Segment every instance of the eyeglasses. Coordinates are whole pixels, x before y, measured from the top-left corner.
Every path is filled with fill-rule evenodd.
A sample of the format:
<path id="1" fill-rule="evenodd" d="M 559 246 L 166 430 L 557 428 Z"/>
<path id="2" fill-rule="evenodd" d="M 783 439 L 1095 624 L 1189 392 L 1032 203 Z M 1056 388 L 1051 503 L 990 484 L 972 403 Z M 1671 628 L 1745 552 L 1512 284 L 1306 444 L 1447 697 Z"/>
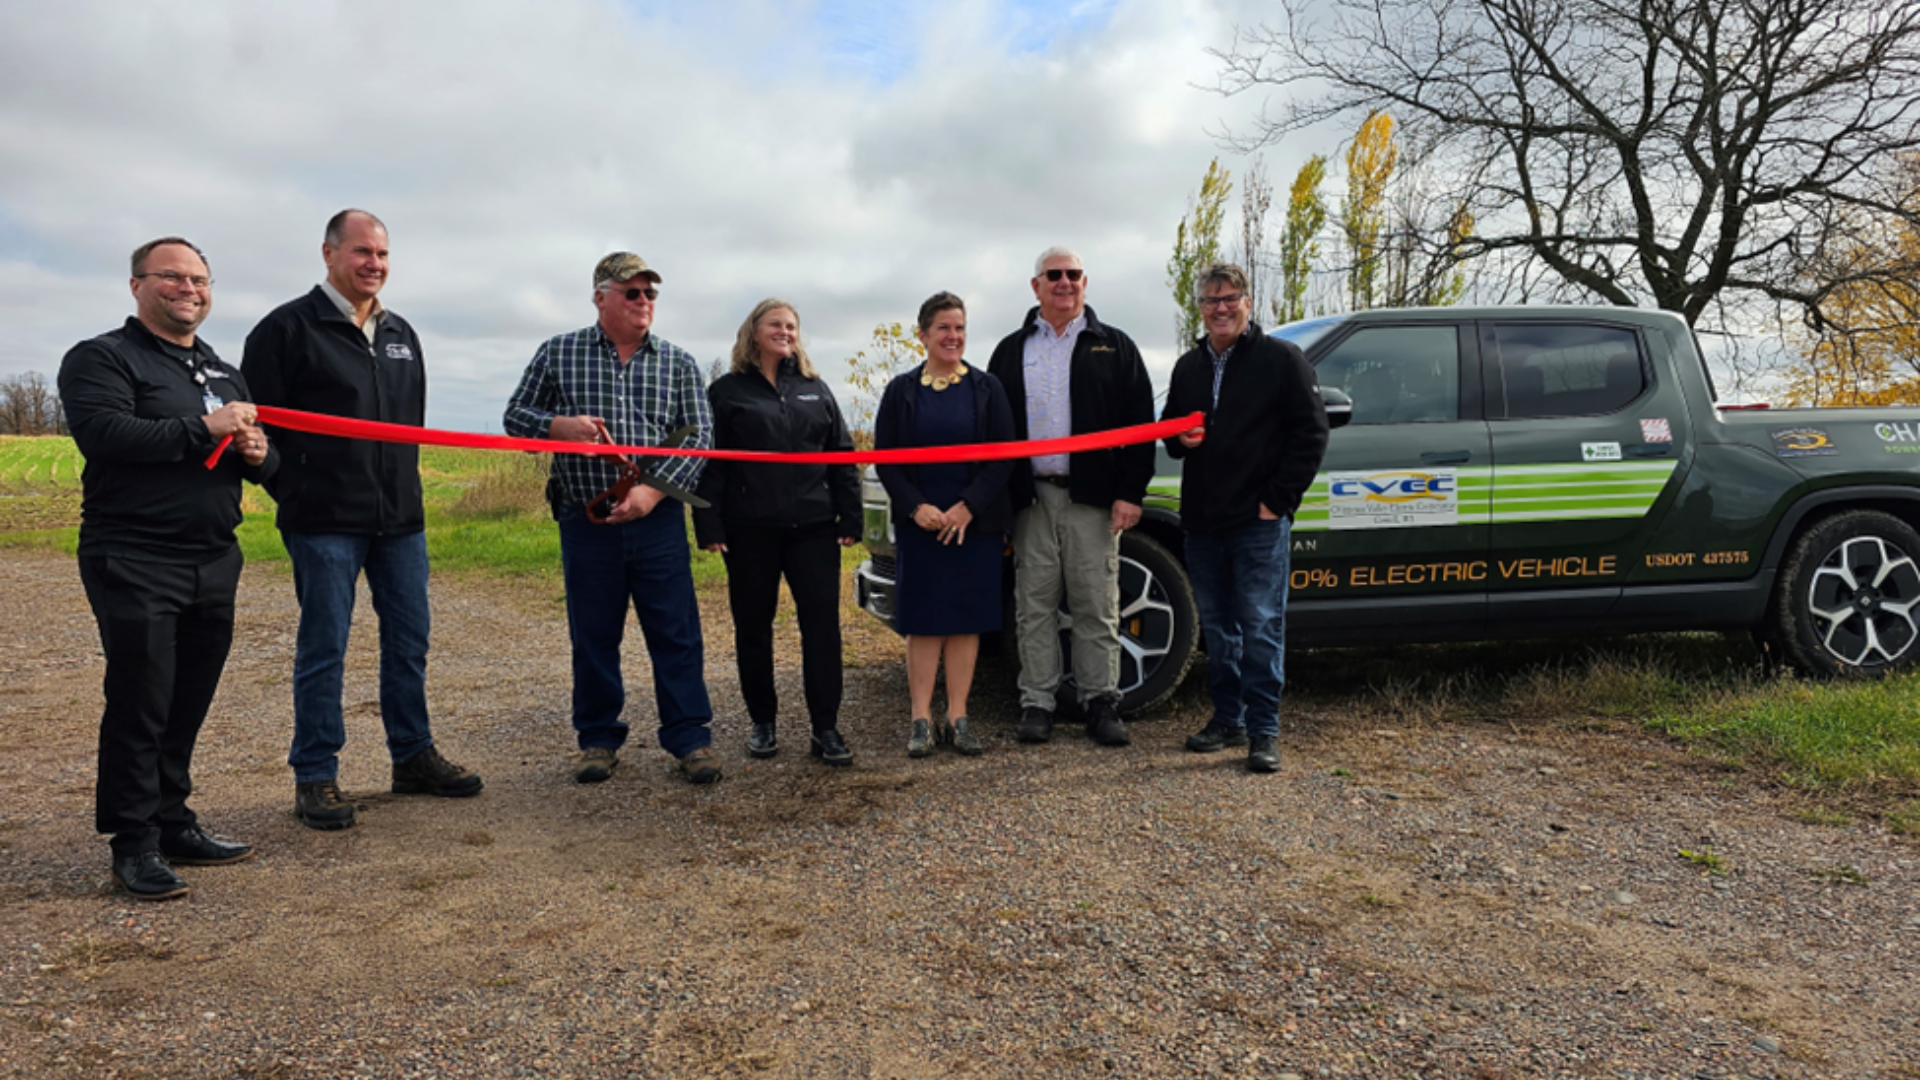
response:
<path id="1" fill-rule="evenodd" d="M 1043 275 L 1047 281 L 1058 283 L 1063 277 L 1069 282 L 1079 282 L 1083 276 L 1084 272 L 1081 268 L 1051 268 L 1044 271 Z"/>
<path id="2" fill-rule="evenodd" d="M 190 285 L 197 290 L 209 289 L 214 283 L 214 279 L 208 276 L 188 275 L 170 271 L 140 273 L 134 276 L 138 278 L 157 277 L 169 286 Z"/>
<path id="3" fill-rule="evenodd" d="M 1233 293 L 1215 296 L 1203 296 L 1198 299 L 1199 305 L 1203 308 L 1228 308 L 1239 304 L 1245 297 L 1245 293 Z"/>
<path id="4" fill-rule="evenodd" d="M 649 301 L 657 300 L 659 293 L 659 288 L 652 286 L 644 287 L 628 287 L 622 291 L 608 287 L 607 292 L 618 292 L 629 302 L 637 300 L 643 297 Z"/>

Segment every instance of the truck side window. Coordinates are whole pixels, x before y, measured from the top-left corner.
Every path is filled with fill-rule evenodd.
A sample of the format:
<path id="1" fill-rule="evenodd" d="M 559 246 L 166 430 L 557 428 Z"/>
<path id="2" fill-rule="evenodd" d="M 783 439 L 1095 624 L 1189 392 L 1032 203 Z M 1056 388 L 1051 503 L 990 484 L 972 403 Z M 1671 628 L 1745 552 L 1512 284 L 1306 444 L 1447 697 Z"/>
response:
<path id="1" fill-rule="evenodd" d="M 1319 384 L 1344 390 L 1353 399 L 1352 425 L 1458 420 L 1459 416 L 1459 346 L 1455 326 L 1430 326 L 1378 327 L 1359 330 L 1338 345 L 1315 366 Z"/>
<path id="2" fill-rule="evenodd" d="M 1507 419 L 1593 415 L 1618 411 L 1640 395 L 1647 386 L 1638 338 L 1633 331 L 1609 327 L 1572 325 L 1508 324 L 1493 327 Z"/>

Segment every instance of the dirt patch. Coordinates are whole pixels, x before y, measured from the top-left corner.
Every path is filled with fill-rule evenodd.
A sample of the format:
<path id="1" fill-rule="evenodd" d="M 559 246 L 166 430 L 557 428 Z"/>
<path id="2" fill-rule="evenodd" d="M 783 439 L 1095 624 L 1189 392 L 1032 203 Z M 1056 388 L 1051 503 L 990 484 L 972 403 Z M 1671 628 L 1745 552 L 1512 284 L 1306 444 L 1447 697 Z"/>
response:
<path id="1" fill-rule="evenodd" d="M 1589 731 L 1547 720 L 1492 726 L 1354 717 L 1321 697 L 1290 715 L 1281 775 L 1251 777 L 1233 755 L 1188 755 L 1180 740 L 1206 716 L 1199 676 L 1122 751 L 1096 748 L 1070 727 L 1042 748 L 1012 743 L 1015 704 L 986 671 L 975 699 L 988 754 L 909 761 L 899 643 L 850 606 L 845 729 L 858 763 L 832 772 L 807 759 L 799 721 L 773 761 L 748 760 L 723 599 L 704 602 L 723 783 L 690 789 L 651 744 L 652 702 L 638 632 L 628 641 L 633 743 L 611 782 L 586 788 L 567 780 L 569 680 L 564 617 L 552 583 L 437 577 L 429 690 L 441 747 L 487 779 L 478 799 L 446 801 L 387 795 L 371 618 L 357 631 L 350 659 L 343 786 L 361 809 L 359 827 L 327 835 L 297 825 L 286 765 L 295 602 L 284 570 L 248 569 L 235 651 L 196 760 L 197 808 L 213 831 L 256 843 L 261 855 L 241 866 L 182 870 L 195 890 L 185 901 L 144 906 L 109 888 L 105 842 L 90 832 L 100 668 L 95 632 L 70 559 L 0 554 L 0 711 L 0 1076 L 148 1077 L 1325 1075 L 1330 1076 L 1920 1076 L 1920 851 L 1870 823 L 1806 814 L 1802 801 L 1706 766 L 1631 729 Z M 783 701 L 801 700 L 790 618 L 779 646 Z M 1292 679 L 1311 686 L 1319 660 L 1292 659 Z M 1714 852 L 1720 874 L 1678 851 Z"/>

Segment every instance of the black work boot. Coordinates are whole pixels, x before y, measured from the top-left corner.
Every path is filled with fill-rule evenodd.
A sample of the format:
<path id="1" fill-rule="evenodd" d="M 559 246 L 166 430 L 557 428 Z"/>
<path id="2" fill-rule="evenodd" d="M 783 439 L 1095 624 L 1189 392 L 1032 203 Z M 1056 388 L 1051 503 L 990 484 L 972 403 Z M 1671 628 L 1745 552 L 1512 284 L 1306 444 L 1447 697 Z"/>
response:
<path id="1" fill-rule="evenodd" d="M 1277 735 L 1254 735 L 1250 739 L 1247 767 L 1249 771 L 1259 773 L 1276 773 L 1280 767 L 1280 754 L 1277 744 Z"/>
<path id="2" fill-rule="evenodd" d="M 297 782 L 295 812 L 300 821 L 309 828 L 320 830 L 336 830 L 351 827 L 355 821 L 355 807 L 343 798 L 336 780 L 321 781 Z"/>
<path id="3" fill-rule="evenodd" d="M 1016 739 L 1023 743 L 1044 743 L 1050 741 L 1054 720 L 1053 714 L 1050 710 L 1033 706 L 1023 708 L 1020 721 L 1016 730 Z"/>
<path id="4" fill-rule="evenodd" d="M 1245 727 L 1228 725 L 1212 719 L 1208 724 L 1199 731 L 1187 737 L 1185 744 L 1187 750 L 1198 753 L 1213 753 L 1228 748 L 1242 747 L 1249 743 Z"/>
<path id="5" fill-rule="evenodd" d="M 773 722 L 762 723 L 754 722 L 747 744 L 747 751 L 750 757 L 757 759 L 765 759 L 774 757 L 778 750 L 776 726 Z"/>
<path id="6" fill-rule="evenodd" d="M 1130 736 L 1125 725 L 1120 718 L 1116 698 L 1103 696 L 1088 703 L 1086 730 L 1089 738 L 1097 744 L 1109 746 L 1125 746 L 1130 744 Z"/>
<path id="7" fill-rule="evenodd" d="M 392 768 L 393 794 L 427 794 L 440 797 L 461 798 L 477 795 L 483 785 L 482 779 L 475 773 L 449 762 L 434 746 L 430 745 L 402 762 L 395 762 Z"/>

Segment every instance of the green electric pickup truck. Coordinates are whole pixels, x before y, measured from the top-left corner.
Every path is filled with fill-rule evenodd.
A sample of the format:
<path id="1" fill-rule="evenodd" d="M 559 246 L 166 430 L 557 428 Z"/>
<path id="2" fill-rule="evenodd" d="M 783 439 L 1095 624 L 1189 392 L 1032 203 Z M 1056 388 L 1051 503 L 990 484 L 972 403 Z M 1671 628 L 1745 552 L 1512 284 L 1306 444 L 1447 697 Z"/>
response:
<path id="1" fill-rule="evenodd" d="M 1906 667 L 1920 657 L 1915 608 L 1920 592 L 1920 409 L 1737 409 L 1721 405 L 1690 328 L 1669 313 L 1624 308 L 1518 307 L 1370 311 L 1292 323 L 1273 332 L 1303 348 L 1329 400 L 1350 399 L 1349 421 L 1333 432 L 1322 468 L 1293 522 L 1288 644 L 1309 647 L 1696 630 L 1748 630 L 1810 675 L 1874 674 Z M 1139 711 L 1163 702 L 1183 679 L 1198 647 L 1195 609 L 1180 557 L 1177 468 L 1162 452 L 1153 505 L 1122 543 L 1123 711 Z M 883 620 L 891 615 L 892 547 L 883 488 L 870 477 L 865 487 L 867 560 L 856 582 L 860 605 Z"/>

